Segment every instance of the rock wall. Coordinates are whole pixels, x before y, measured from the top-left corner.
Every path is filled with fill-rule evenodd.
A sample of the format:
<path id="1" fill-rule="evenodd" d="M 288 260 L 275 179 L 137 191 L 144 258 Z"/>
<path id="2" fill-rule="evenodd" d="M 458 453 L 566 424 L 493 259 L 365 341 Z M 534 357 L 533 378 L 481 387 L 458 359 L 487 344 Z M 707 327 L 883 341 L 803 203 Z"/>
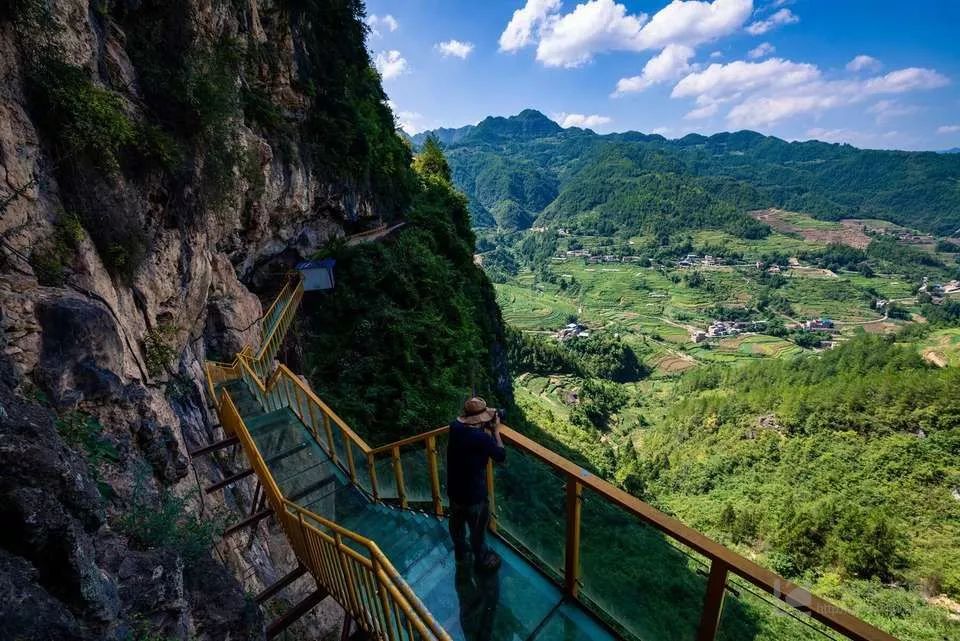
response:
<path id="1" fill-rule="evenodd" d="M 179 0 L 164 11 L 157 2 L 67 0 L 0 0 L 0 347 L 3 373 L 0 389 L 0 638 L 59 639 L 138 639 L 143 638 L 262 639 L 264 615 L 248 597 L 291 569 L 296 560 L 271 522 L 218 542 L 212 551 L 190 559 L 175 540 L 146 541 L 129 523 L 130 516 L 184 504 L 168 518 L 224 524 L 238 521 L 251 510 L 252 480 L 207 496 L 199 489 L 245 467 L 244 460 L 226 453 L 192 462 L 186 452 L 223 436 L 208 408 L 201 364 L 208 358 L 229 359 L 244 343 L 255 342 L 262 301 L 247 286 L 254 283 L 268 301 L 284 266 L 311 253 L 356 221 L 388 215 L 363 191 L 316 176 L 295 127 L 310 102 L 291 80 L 298 72 L 289 17 L 277 3 Z M 142 91 L 144 70 L 132 61 L 138 43 L 127 34 L 127 26 L 157 17 L 156 29 L 183 28 L 185 44 L 228 37 L 244 43 L 272 44 L 270 99 L 295 126 L 278 152 L 278 138 L 235 116 L 225 123 L 239 150 L 215 207 L 202 196 L 209 180 L 210 153 L 195 139 L 186 139 L 177 172 L 151 164 L 139 150 L 154 116 Z M 42 116 L 31 88 L 32 64 L 52 51 L 59 61 L 79 70 L 92 104 L 117 109 L 138 128 L 117 151 L 120 169 L 99 166 L 90 146 L 109 143 L 96 137 L 76 155 L 70 149 L 84 129 L 61 130 Z M 336 630 L 340 611 L 328 600 L 300 625 L 300 638 L 320 638 Z M 268 617 L 312 588 L 305 577 L 268 608 Z M 136 237 L 139 250 L 102 244 L 104 233 L 121 230 Z"/>

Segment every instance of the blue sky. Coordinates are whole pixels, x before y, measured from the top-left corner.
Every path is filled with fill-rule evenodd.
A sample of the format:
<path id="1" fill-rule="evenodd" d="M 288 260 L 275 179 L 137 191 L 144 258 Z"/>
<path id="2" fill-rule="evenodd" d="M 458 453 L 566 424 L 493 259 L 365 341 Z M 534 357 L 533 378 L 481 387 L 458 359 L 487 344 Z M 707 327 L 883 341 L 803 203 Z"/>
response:
<path id="1" fill-rule="evenodd" d="M 710 133 L 748 128 L 788 139 L 819 139 L 873 148 L 942 149 L 960 146 L 960 0 L 914 0 L 908 3 L 879 0 L 724 0 L 703 1 L 624 0 L 367 0 L 369 47 L 401 125 L 410 132 L 442 126 L 472 125 L 488 115 L 510 115 L 530 106 L 566 125 L 588 126 L 599 132 L 635 130 L 678 137 L 690 132 Z"/>

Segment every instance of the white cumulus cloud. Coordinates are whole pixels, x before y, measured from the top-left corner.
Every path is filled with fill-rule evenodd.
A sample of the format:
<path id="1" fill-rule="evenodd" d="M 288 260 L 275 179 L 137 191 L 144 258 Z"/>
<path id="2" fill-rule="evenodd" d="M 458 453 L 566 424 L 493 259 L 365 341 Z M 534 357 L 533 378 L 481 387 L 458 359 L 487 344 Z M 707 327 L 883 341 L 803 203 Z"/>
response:
<path id="1" fill-rule="evenodd" d="M 381 51 L 375 57 L 375 66 L 384 80 L 388 80 L 400 76 L 408 71 L 408 63 L 398 50 L 391 50 L 389 51 Z"/>
<path id="2" fill-rule="evenodd" d="M 777 11 L 765 19 L 756 21 L 750 24 L 745 30 L 752 35 L 762 35 L 780 26 L 799 22 L 799 18 L 790 10 L 785 8 Z"/>
<path id="3" fill-rule="evenodd" d="M 388 100 L 387 103 L 393 113 L 396 126 L 404 131 L 411 136 L 427 129 L 425 117 L 420 113 L 415 111 L 403 110 L 392 100 Z"/>
<path id="4" fill-rule="evenodd" d="M 399 27 L 399 23 L 392 15 L 388 14 L 381 16 L 373 14 L 366 18 L 366 23 L 370 30 L 370 35 L 375 38 L 382 37 L 381 27 L 390 32 L 396 31 Z"/>
<path id="5" fill-rule="evenodd" d="M 576 67 L 590 61 L 595 53 L 616 50 L 639 50 L 643 48 L 640 42 L 641 29 L 647 18 L 645 14 L 633 15 L 627 13 L 626 7 L 611 0 L 590 0 L 576 6 L 572 12 L 562 16 L 555 16 L 548 20 L 542 32 L 536 53 L 537 60 L 548 66 Z"/>
<path id="6" fill-rule="evenodd" d="M 942 135 L 947 134 L 960 133 L 960 125 L 944 125 L 937 128 L 937 133 Z"/>
<path id="7" fill-rule="evenodd" d="M 765 57 L 774 53 L 777 48 L 768 42 L 764 42 L 750 50 L 747 55 L 750 59 L 756 59 Z"/>
<path id="8" fill-rule="evenodd" d="M 719 109 L 719 103 L 715 102 L 708 102 L 702 106 L 694 109 L 684 115 L 684 119 L 692 120 L 708 118 L 716 114 Z"/>
<path id="9" fill-rule="evenodd" d="M 689 61 L 694 55 L 694 50 L 688 46 L 675 44 L 670 44 L 663 49 L 660 54 L 656 55 L 647 62 L 640 75 L 621 79 L 617 83 L 616 89 L 613 95 L 618 96 L 626 93 L 642 91 L 655 84 L 674 79 L 690 71 L 691 67 Z"/>
<path id="10" fill-rule="evenodd" d="M 576 127 L 593 129 L 608 124 L 613 121 L 610 117 L 597 114 L 592 114 L 588 115 L 575 113 L 561 113 L 554 116 L 555 120 L 560 121 L 561 126 L 565 128 Z"/>
<path id="11" fill-rule="evenodd" d="M 662 50 L 669 45 L 696 46 L 736 32 L 748 19 L 752 10 L 752 0 L 673 0 L 650 18 L 644 13 L 631 14 L 624 4 L 611 0 L 583 0 L 565 14 L 558 0 L 528 0 L 524 7 L 516 11 L 500 37 L 500 50 L 514 51 L 536 43 L 536 59 L 546 66 L 561 67 L 577 67 L 591 61 L 596 54 L 612 51 Z"/>
<path id="12" fill-rule="evenodd" d="M 940 88 L 950 83 L 950 79 L 934 69 L 910 67 L 864 78 L 856 75 L 832 79 L 825 78 L 818 66 L 777 58 L 770 58 L 755 62 L 740 60 L 724 64 L 714 63 L 705 68 L 688 73 L 675 84 L 671 93 L 671 98 L 693 98 L 696 106 L 685 115 L 688 120 L 712 117 L 725 105 L 728 110 L 725 117 L 730 125 L 736 127 L 764 127 L 801 114 L 818 115 L 827 110 L 863 103 L 875 96 L 890 96 Z M 874 115 L 877 123 L 882 124 L 893 118 L 917 112 L 919 108 L 888 98 L 873 102 L 864 112 Z"/>
<path id="13" fill-rule="evenodd" d="M 515 11 L 511 19 L 499 39 L 499 46 L 502 51 L 515 51 L 532 43 L 548 17 L 560 9 L 561 0 L 528 0 L 524 7 Z"/>
<path id="14" fill-rule="evenodd" d="M 913 114 L 919 112 L 921 108 L 915 105 L 903 104 L 895 100 L 884 99 L 877 102 L 868 108 L 866 112 L 875 115 L 876 124 L 883 124 L 895 118 Z"/>
<path id="15" fill-rule="evenodd" d="M 749 18 L 752 10 L 752 0 L 715 0 L 711 2 L 691 0 L 674 0 L 654 15 L 644 28 L 640 38 L 644 48 L 661 48 L 672 42 L 694 46 L 711 41 L 734 32 Z"/>
<path id="16" fill-rule="evenodd" d="M 770 125 L 785 119 L 803 114 L 818 114 L 829 109 L 856 104 L 864 101 L 873 95 L 898 94 L 914 91 L 935 89 L 949 84 L 949 79 L 932 69 L 916 68 L 907 68 L 862 80 L 849 80 L 815 81 L 801 84 L 768 93 L 760 92 L 747 98 L 732 108 L 727 117 L 731 125 L 751 127 Z"/>
<path id="17" fill-rule="evenodd" d="M 843 105 L 845 102 L 843 98 L 835 94 L 814 92 L 791 95 L 755 96 L 733 107 L 727 115 L 728 122 L 734 127 L 758 127 L 767 126 L 799 114 L 820 111 Z"/>
<path id="18" fill-rule="evenodd" d="M 752 9 L 752 0 L 716 0 L 712 2 L 675 0 L 655 14 L 639 32 L 636 44 L 639 49 L 661 49 L 660 53 L 649 60 L 639 75 L 620 79 L 612 96 L 618 96 L 626 93 L 641 91 L 655 84 L 671 80 L 695 69 L 690 63 L 695 54 L 694 47 L 737 31 L 748 18 Z M 715 52 L 711 57 L 718 57 L 720 52 Z"/>
<path id="19" fill-rule="evenodd" d="M 474 49 L 473 43 L 460 41 L 455 39 L 452 39 L 447 41 L 435 44 L 435 48 L 445 57 L 454 57 L 466 59 Z"/>
<path id="20" fill-rule="evenodd" d="M 772 58 L 761 62 L 736 61 L 726 64 L 714 63 L 702 71 L 689 74 L 678 82 L 670 95 L 675 98 L 690 97 L 702 97 L 715 100 L 737 94 L 762 88 L 791 86 L 815 80 L 820 76 L 820 72 L 815 65 L 794 62 L 778 58 Z"/>
<path id="21" fill-rule="evenodd" d="M 877 59 L 868 55 L 862 54 L 856 56 L 846 64 L 846 70 L 853 72 L 858 72 L 866 70 L 873 71 L 877 70 L 882 66 L 881 62 Z"/>
<path id="22" fill-rule="evenodd" d="M 913 67 L 893 71 L 884 75 L 868 79 L 863 83 L 863 90 L 869 94 L 892 93 L 902 93 L 915 90 L 939 88 L 948 85 L 950 81 L 947 77 L 932 69 Z"/>

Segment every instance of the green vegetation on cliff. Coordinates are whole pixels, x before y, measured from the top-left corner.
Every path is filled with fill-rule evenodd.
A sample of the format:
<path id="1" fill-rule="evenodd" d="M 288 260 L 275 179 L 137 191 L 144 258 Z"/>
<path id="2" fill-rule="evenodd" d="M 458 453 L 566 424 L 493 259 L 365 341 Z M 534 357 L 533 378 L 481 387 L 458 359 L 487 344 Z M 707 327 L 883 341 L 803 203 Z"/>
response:
<path id="1" fill-rule="evenodd" d="M 418 186 L 404 226 L 392 236 L 375 243 L 332 247 L 325 253 L 336 259 L 336 289 L 307 299 L 304 308 L 303 332 L 306 340 L 306 373 L 321 397 L 366 438 L 378 444 L 440 426 L 456 416 L 472 386 L 492 403 L 508 400 L 509 390 L 504 390 L 503 329 L 492 286 L 482 271 L 473 264 L 473 241 L 466 201 L 447 179 L 449 170 L 439 148 L 428 148 L 416 160 Z"/>

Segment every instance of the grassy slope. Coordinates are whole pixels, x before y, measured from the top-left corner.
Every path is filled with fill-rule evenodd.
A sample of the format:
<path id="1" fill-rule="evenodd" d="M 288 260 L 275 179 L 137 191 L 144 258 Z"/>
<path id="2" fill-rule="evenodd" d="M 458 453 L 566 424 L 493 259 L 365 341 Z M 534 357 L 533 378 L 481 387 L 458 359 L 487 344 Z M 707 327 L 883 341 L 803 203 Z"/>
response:
<path id="1" fill-rule="evenodd" d="M 691 438 L 688 444 L 673 451 L 668 445 L 679 419 L 674 410 L 687 394 L 679 392 L 675 367 L 685 368 L 693 358 L 695 370 L 711 363 L 747 364 L 793 357 L 806 352 L 787 340 L 761 335 L 726 339 L 708 349 L 690 344 L 685 325 L 704 327 L 714 303 L 752 304 L 759 286 L 747 271 L 728 268 L 706 272 L 709 289 L 693 289 L 664 272 L 634 265 L 584 265 L 581 261 L 552 262 L 545 272 L 580 285 L 565 291 L 549 279 L 525 271 L 496 289 L 507 322 L 523 330 L 542 332 L 558 328 L 572 312 L 592 327 L 620 333 L 648 363 L 661 363 L 650 380 L 624 386 L 630 399 L 615 419 L 613 432 L 604 439 L 600 433 L 570 426 L 563 394 L 580 383 L 571 377 L 521 376 L 515 383 L 517 402 L 533 423 L 633 490 L 629 464 L 624 468 L 624 446 L 634 446 L 652 467 L 664 465 L 655 453 L 668 451 L 685 472 L 673 474 L 677 487 L 665 481 L 647 496 L 683 519 L 764 563 L 771 564 L 769 543 L 778 537 L 772 530 L 766 538 L 736 541 L 717 522 L 728 503 L 737 511 L 763 506 L 774 513 L 789 502 L 814 504 L 813 496 L 838 496 L 848 488 L 872 488 L 889 505 L 919 505 L 916 513 L 901 512 L 901 527 L 910 532 L 908 565 L 897 576 L 909 589 L 892 589 L 829 566 L 801 577 L 816 591 L 903 639 L 943 639 L 959 632 L 944 610 L 927 604 L 915 587 L 933 579 L 930 590 L 944 589 L 943 576 L 957 573 L 957 559 L 942 552 L 957 547 L 956 503 L 941 476 L 933 499 L 929 486 L 913 478 L 904 482 L 903 470 L 922 470 L 924 460 L 935 466 L 952 457 L 941 447 L 915 453 L 916 436 L 896 434 L 868 440 L 844 433 L 783 439 L 766 433 L 745 442 L 743 425 L 755 421 L 764 411 L 743 412 L 740 421 Z M 882 317 L 869 306 L 874 291 L 885 298 L 910 298 L 912 284 L 896 275 L 867 278 L 851 272 L 836 276 L 815 270 L 788 271 L 786 284 L 778 290 L 793 304 L 795 317 L 827 315 L 847 323 L 842 330 L 846 338 L 855 336 L 863 323 L 870 329 Z M 731 616 L 722 633 L 730 638 L 820 638 L 790 618 L 758 616 L 759 629 L 738 630 L 738 618 Z M 772 251 L 795 253 L 818 245 L 780 234 L 749 243 L 717 232 L 698 232 L 698 243 L 742 242 L 745 257 Z M 916 348 L 938 350 L 953 362 L 960 357 L 960 343 L 955 330 L 939 330 L 926 337 Z M 771 605 L 742 590 L 737 598 L 739 606 L 756 615 L 770 612 Z M 682 485 L 708 468 L 720 480 L 715 486 L 692 488 Z M 738 388 L 718 392 L 731 397 L 741 393 Z M 957 468 L 939 468 L 956 479 Z"/>

